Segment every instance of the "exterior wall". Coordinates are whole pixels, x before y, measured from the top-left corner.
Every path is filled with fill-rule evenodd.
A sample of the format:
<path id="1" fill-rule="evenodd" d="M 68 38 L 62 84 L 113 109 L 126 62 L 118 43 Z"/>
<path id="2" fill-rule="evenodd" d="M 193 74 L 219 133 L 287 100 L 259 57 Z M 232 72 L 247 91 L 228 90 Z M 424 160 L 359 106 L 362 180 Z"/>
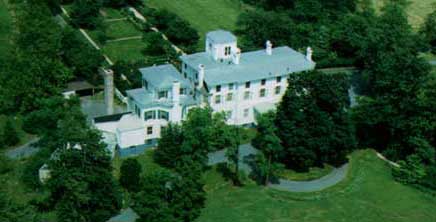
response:
<path id="1" fill-rule="evenodd" d="M 227 123 L 239 125 L 250 124 L 255 122 L 254 107 L 263 103 L 279 103 L 286 90 L 287 84 L 286 76 L 282 76 L 280 83 L 277 83 L 277 79 L 275 78 L 266 79 L 266 82 L 264 86 L 261 85 L 261 80 L 254 81 L 250 81 L 250 88 L 245 88 L 245 83 L 235 84 L 234 89 L 230 91 L 228 85 L 221 85 L 220 93 L 216 91 L 216 86 L 210 87 L 209 103 L 215 112 L 231 112 L 231 117 L 230 115 Z M 233 92 L 233 97 L 232 101 L 226 101 L 228 92 Z M 260 97 L 260 89 L 266 89 L 266 97 Z M 246 91 L 250 92 L 250 97 L 247 101 L 243 98 Z M 280 93 L 276 95 L 274 90 L 278 86 L 282 87 Z M 217 95 L 221 95 L 221 101 L 218 105 L 215 101 Z M 243 113 L 248 109 L 248 117 Z"/>
<path id="2" fill-rule="evenodd" d="M 113 121 L 115 122 L 111 122 L 95 123 L 94 125 L 96 128 L 102 131 L 104 131 L 114 133 L 116 132 L 117 124 L 118 126 L 118 121 Z"/>
<path id="3" fill-rule="evenodd" d="M 122 132 L 121 133 L 118 129 L 117 132 L 117 141 L 120 148 L 125 148 L 133 146 L 144 144 L 145 133 L 146 133 L 142 128 L 138 128 L 140 129 Z"/>

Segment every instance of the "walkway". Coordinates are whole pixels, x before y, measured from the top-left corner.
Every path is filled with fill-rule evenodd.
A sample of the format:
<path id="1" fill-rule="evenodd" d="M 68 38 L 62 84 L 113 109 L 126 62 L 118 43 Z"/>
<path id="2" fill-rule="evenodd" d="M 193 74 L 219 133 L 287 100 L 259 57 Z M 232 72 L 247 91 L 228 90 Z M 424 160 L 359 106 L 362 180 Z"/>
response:
<path id="1" fill-rule="evenodd" d="M 108 43 L 112 42 L 116 42 L 128 40 L 138 39 L 142 39 L 142 36 L 133 36 L 129 37 L 126 37 L 115 39 L 105 41 Z"/>
<path id="2" fill-rule="evenodd" d="M 39 148 L 34 145 L 39 141 L 39 138 L 35 138 L 30 141 L 18 147 L 12 149 L 5 152 L 5 154 L 8 158 L 15 159 L 25 158 L 31 156 L 39 151 Z"/>
<path id="3" fill-rule="evenodd" d="M 322 190 L 337 184 L 345 178 L 347 174 L 348 170 L 348 164 L 344 164 L 344 165 L 340 167 L 335 169 L 329 174 L 321 178 L 315 180 L 309 181 L 295 181 L 280 179 L 278 184 L 271 184 L 268 186 L 275 189 L 282 190 L 292 192 L 313 192 Z M 239 153 L 240 169 L 244 170 L 248 174 L 252 171 L 249 163 L 258 152 L 251 144 L 245 144 L 240 146 Z M 226 150 L 220 150 L 222 151 L 213 152 L 208 155 L 209 160 L 208 164 L 209 166 L 228 161 L 225 155 Z"/>

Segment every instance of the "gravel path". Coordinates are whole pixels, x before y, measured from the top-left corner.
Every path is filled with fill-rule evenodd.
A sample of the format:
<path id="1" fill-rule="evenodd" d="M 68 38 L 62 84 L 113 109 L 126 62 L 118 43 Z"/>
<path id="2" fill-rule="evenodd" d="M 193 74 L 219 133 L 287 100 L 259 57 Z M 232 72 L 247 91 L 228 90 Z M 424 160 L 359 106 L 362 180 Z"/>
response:
<path id="1" fill-rule="evenodd" d="M 332 186 L 338 183 L 343 180 L 346 176 L 348 171 L 348 164 L 344 164 L 342 167 L 336 168 L 329 174 L 321 178 L 315 180 L 309 181 L 295 181 L 280 179 L 278 184 L 271 184 L 268 186 L 275 189 L 282 190 L 292 192 L 313 192 L 322 190 Z M 247 172 L 247 176 L 251 171 L 251 169 L 249 165 L 248 160 L 259 151 L 249 144 L 245 144 L 240 146 L 239 150 L 240 166 L 241 169 Z M 209 160 L 208 164 L 209 166 L 228 161 L 225 155 L 226 150 L 222 150 L 208 154 Z"/>

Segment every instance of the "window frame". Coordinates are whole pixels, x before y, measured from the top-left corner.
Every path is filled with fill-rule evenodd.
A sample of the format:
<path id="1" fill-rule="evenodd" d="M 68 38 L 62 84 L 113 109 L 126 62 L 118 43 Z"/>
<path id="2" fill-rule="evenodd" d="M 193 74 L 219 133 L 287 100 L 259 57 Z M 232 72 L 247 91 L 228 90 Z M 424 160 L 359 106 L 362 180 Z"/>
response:
<path id="1" fill-rule="evenodd" d="M 147 135 L 152 135 L 153 133 L 153 126 L 148 126 L 147 129 L 147 133 L 146 131 Z"/>
<path id="2" fill-rule="evenodd" d="M 259 91 L 259 97 L 262 98 L 266 97 L 267 93 L 267 92 L 266 88 L 261 88 Z"/>

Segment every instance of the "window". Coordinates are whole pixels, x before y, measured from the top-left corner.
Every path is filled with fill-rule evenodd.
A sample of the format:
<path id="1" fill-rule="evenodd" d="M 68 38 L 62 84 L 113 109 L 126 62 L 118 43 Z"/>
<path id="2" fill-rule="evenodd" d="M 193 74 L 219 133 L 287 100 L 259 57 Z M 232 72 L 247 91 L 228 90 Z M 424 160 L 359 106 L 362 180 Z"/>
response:
<path id="1" fill-rule="evenodd" d="M 261 85 L 264 86 L 266 83 L 266 79 L 262 79 L 261 81 Z"/>
<path id="2" fill-rule="evenodd" d="M 144 120 L 146 121 L 150 119 L 155 119 L 156 117 L 154 109 L 153 111 L 148 111 L 144 113 Z"/>
<path id="3" fill-rule="evenodd" d="M 164 119 L 168 121 L 169 119 L 169 113 L 165 111 L 161 110 L 160 111 L 159 109 L 158 114 L 159 119 Z"/>
<path id="4" fill-rule="evenodd" d="M 179 90 L 180 95 L 185 95 L 186 93 L 186 92 L 185 88 L 180 88 L 180 92 Z"/>
<path id="5" fill-rule="evenodd" d="M 276 78 L 276 82 L 279 83 L 281 82 L 281 76 L 280 76 Z"/>
<path id="6" fill-rule="evenodd" d="M 232 47 L 228 46 L 226 47 L 225 48 L 225 56 L 232 54 L 231 53 L 231 48 Z"/>
<path id="7" fill-rule="evenodd" d="M 245 86 L 246 88 L 250 88 L 250 82 L 249 81 L 245 83 Z"/>
<path id="8" fill-rule="evenodd" d="M 234 88 L 234 84 L 232 83 L 231 82 L 228 86 L 229 91 L 230 90 L 233 90 Z"/>
<path id="9" fill-rule="evenodd" d="M 154 127 L 150 126 L 148 127 L 147 128 L 147 135 L 149 135 L 153 134 L 153 128 Z"/>
<path id="10" fill-rule="evenodd" d="M 233 93 L 228 93 L 226 99 L 226 101 L 232 101 L 233 99 Z"/>
<path id="11" fill-rule="evenodd" d="M 277 95 L 281 93 L 281 87 L 280 86 L 276 86 L 275 89 L 275 94 Z"/>
<path id="12" fill-rule="evenodd" d="M 143 80 L 143 87 L 146 89 L 148 89 L 148 82 L 145 80 Z"/>
<path id="13" fill-rule="evenodd" d="M 231 119 L 232 117 L 232 111 L 226 111 L 225 113 L 226 119 Z"/>
<path id="14" fill-rule="evenodd" d="M 244 117 L 248 117 L 249 113 L 249 109 L 247 108 L 248 109 L 244 109 L 243 117 L 244 115 Z"/>
<path id="15" fill-rule="evenodd" d="M 167 98 L 168 94 L 168 91 L 160 91 L 158 94 L 158 99 L 165 98 Z"/>
<path id="16" fill-rule="evenodd" d="M 135 107 L 135 113 L 139 118 L 140 116 L 140 110 L 137 106 L 136 104 Z"/>
<path id="17" fill-rule="evenodd" d="M 261 89 L 260 92 L 259 96 L 261 97 L 265 97 L 266 95 L 266 89 Z"/>
<path id="18" fill-rule="evenodd" d="M 217 85 L 216 88 L 216 92 L 220 92 L 221 90 L 221 85 Z"/>
<path id="19" fill-rule="evenodd" d="M 215 98 L 215 103 L 217 104 L 221 103 L 221 95 L 216 95 Z"/>
<path id="20" fill-rule="evenodd" d="M 195 73 L 195 78 L 198 79 L 198 73 L 199 72 Z"/>
<path id="21" fill-rule="evenodd" d="M 249 100 L 250 98 L 250 92 L 249 91 L 245 91 L 244 94 L 244 100 Z"/>

